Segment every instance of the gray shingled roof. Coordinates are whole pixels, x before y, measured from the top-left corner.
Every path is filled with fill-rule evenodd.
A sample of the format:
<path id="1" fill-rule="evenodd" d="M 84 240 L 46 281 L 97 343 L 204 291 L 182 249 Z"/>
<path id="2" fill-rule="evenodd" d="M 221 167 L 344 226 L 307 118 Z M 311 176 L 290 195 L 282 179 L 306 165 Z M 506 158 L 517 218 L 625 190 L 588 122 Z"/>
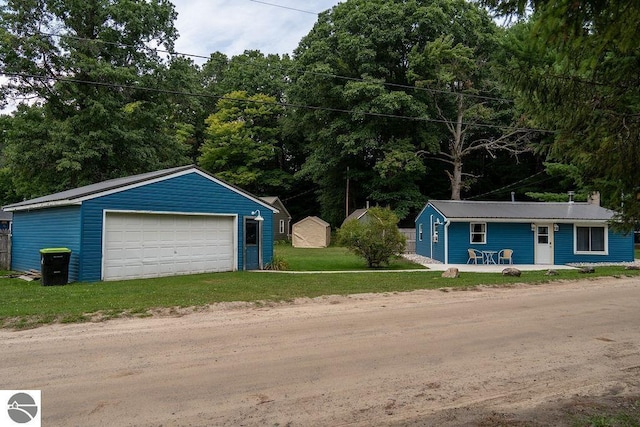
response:
<path id="1" fill-rule="evenodd" d="M 4 209 L 18 208 L 24 206 L 68 201 L 69 202 L 89 196 L 111 190 L 151 180 L 195 167 L 191 165 L 173 168 L 167 169 L 126 177 L 113 179 L 81 187 L 52 194 L 9 205 L 5 206 Z"/>
<path id="2" fill-rule="evenodd" d="M 428 202 L 450 220 L 461 219 L 490 219 L 505 220 L 510 219 L 533 220 L 552 220 L 557 221 L 590 220 L 605 221 L 610 220 L 616 213 L 595 204 L 581 203 L 526 202 L 501 202 L 479 201 L 432 200 Z"/>

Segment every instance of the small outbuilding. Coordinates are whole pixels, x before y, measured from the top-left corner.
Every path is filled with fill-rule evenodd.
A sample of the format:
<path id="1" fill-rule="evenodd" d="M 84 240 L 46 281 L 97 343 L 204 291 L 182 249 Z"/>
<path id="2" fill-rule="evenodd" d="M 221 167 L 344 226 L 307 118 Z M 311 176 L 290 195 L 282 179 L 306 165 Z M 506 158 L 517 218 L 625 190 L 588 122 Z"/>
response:
<path id="1" fill-rule="evenodd" d="M 279 241 L 284 240 L 289 241 L 291 237 L 291 216 L 290 214 L 279 197 L 271 196 L 265 196 L 260 198 L 280 211 L 274 215 L 274 222 L 273 233 L 274 241 Z"/>
<path id="2" fill-rule="evenodd" d="M 471 254 L 482 254 L 481 262 L 499 262 L 501 251 L 508 249 L 509 262 L 520 264 L 540 264 L 544 265 L 578 263 L 630 262 L 634 260 L 633 233 L 625 234 L 616 232 L 609 226 L 616 213 L 593 203 L 505 202 L 475 201 L 430 200 L 416 219 L 416 253 L 449 264 L 463 264 L 471 261 L 477 262 Z"/>
<path id="3" fill-rule="evenodd" d="M 6 206 L 5 210 L 13 213 L 12 269 L 17 271 L 40 270 L 40 248 L 63 247 L 72 249 L 69 267 L 69 281 L 94 281 L 157 277 L 184 274 L 259 269 L 271 260 L 273 253 L 273 216 L 277 209 L 260 199 L 191 165 L 110 180 Z"/>
<path id="4" fill-rule="evenodd" d="M 365 222 L 369 220 L 368 213 L 368 208 L 360 208 L 362 209 L 357 209 L 345 218 L 345 219 L 342 224 L 343 225 L 347 222 L 353 219 L 357 220 L 361 222 Z"/>
<path id="5" fill-rule="evenodd" d="M 292 246 L 299 248 L 323 248 L 329 246 L 331 237 L 331 228 L 329 223 L 315 216 L 309 216 L 294 224 L 292 228 Z"/>

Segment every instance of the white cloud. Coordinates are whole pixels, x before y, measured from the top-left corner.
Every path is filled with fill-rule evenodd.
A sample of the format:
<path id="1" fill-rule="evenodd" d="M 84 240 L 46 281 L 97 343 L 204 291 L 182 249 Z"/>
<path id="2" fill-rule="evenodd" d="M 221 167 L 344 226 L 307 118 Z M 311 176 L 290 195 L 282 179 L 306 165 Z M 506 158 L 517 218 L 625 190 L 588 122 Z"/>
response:
<path id="1" fill-rule="evenodd" d="M 303 12 L 304 11 L 319 13 L 338 4 L 340 0 L 266 0 L 262 2 L 247 0 L 172 0 L 179 15 L 175 25 L 180 35 L 176 45 L 177 52 L 208 56 L 214 52 L 219 51 L 229 56 L 240 54 L 246 50 L 259 50 L 264 54 L 275 53 L 280 54 L 291 53 L 298 45 L 301 39 L 311 30 L 317 19 L 317 15 Z"/>

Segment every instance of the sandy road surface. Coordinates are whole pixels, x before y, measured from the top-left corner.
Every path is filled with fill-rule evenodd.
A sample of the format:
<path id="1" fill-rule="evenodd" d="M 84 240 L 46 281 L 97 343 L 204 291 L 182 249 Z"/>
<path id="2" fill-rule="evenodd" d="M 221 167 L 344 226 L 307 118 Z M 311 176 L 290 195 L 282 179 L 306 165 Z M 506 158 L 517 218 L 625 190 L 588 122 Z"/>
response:
<path id="1" fill-rule="evenodd" d="M 419 291 L 411 293 L 320 298 L 270 307 L 213 306 L 206 310 L 182 316 L 108 321 L 104 323 L 48 326 L 28 331 L 0 331 L 0 389 L 42 389 L 43 426 L 135 426 L 286 425 L 475 425 L 488 414 L 530 415 L 543 425 L 555 425 L 554 415 L 540 410 L 545 405 L 575 396 L 638 395 L 640 384 L 640 279 L 610 279 L 507 288 L 483 288 L 473 291 Z"/>

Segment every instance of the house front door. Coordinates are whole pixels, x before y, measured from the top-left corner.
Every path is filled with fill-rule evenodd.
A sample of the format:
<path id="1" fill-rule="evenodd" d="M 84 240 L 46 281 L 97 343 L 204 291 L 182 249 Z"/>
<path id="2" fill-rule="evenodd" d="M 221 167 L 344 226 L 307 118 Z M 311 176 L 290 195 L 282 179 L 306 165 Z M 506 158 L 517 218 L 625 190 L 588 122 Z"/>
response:
<path id="1" fill-rule="evenodd" d="M 553 264 L 553 231 L 552 224 L 536 224 L 535 239 L 535 264 Z"/>
<path id="2" fill-rule="evenodd" d="M 244 236 L 244 270 L 256 270 L 261 268 L 261 231 L 260 222 L 253 219 L 245 219 Z"/>

